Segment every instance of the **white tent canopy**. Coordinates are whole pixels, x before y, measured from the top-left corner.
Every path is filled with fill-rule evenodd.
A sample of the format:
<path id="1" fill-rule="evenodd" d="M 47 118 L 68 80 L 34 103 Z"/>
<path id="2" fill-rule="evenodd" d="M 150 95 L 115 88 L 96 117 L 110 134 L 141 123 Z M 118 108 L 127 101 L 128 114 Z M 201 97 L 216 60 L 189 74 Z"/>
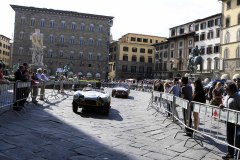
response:
<path id="1" fill-rule="evenodd" d="M 234 76 L 233 74 L 233 79 L 235 79 L 240 78 L 240 74 L 235 74 Z"/>
<path id="2" fill-rule="evenodd" d="M 221 76 L 221 80 L 225 79 L 226 80 L 230 79 L 229 78 L 229 75 L 228 74 L 224 74 Z"/>
<path id="3" fill-rule="evenodd" d="M 81 76 L 84 74 L 82 72 L 78 72 L 78 75 Z"/>

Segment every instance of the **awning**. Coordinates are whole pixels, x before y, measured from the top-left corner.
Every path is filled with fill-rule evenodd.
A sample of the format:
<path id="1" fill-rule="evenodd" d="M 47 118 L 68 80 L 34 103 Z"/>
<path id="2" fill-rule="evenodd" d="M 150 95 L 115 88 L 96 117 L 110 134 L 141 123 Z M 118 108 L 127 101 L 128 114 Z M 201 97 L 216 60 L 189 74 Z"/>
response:
<path id="1" fill-rule="evenodd" d="M 225 79 L 226 80 L 230 79 L 229 78 L 229 75 L 228 74 L 224 74 L 221 76 L 221 80 Z"/>

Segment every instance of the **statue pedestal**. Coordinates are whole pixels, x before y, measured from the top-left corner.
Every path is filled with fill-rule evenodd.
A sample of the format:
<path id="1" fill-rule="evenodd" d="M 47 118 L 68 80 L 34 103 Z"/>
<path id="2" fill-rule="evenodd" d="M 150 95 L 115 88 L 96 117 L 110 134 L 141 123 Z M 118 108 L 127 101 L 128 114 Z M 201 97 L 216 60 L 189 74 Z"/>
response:
<path id="1" fill-rule="evenodd" d="M 37 69 L 42 68 L 42 69 L 46 69 L 46 66 L 41 66 L 33 64 L 30 64 L 29 66 L 31 71 L 36 73 L 37 71 Z"/>

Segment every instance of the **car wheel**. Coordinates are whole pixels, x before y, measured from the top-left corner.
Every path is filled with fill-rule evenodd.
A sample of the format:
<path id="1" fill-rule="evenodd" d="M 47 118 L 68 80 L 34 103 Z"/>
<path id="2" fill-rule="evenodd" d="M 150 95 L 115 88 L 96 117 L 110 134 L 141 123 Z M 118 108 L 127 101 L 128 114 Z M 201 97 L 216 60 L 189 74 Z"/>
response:
<path id="1" fill-rule="evenodd" d="M 78 109 L 78 105 L 75 103 L 72 104 L 72 109 L 74 113 L 77 113 Z"/>
<path id="2" fill-rule="evenodd" d="M 104 108 L 103 114 L 107 116 L 109 115 L 110 110 L 111 106 L 110 108 L 110 104 L 111 103 L 107 104 Z"/>

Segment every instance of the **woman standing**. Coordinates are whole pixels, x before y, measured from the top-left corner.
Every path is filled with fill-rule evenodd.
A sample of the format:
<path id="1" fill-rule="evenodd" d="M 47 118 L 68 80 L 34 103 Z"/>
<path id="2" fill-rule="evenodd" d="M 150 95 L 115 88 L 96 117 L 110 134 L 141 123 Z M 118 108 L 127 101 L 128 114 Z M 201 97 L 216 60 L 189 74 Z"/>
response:
<path id="1" fill-rule="evenodd" d="M 202 83 L 200 79 L 197 79 L 194 83 L 194 89 L 195 87 L 193 95 L 193 101 L 202 103 L 206 103 L 206 99 L 205 94 Z M 199 116 L 197 112 L 193 112 L 194 122 L 194 129 L 197 130 L 198 128 Z"/>

